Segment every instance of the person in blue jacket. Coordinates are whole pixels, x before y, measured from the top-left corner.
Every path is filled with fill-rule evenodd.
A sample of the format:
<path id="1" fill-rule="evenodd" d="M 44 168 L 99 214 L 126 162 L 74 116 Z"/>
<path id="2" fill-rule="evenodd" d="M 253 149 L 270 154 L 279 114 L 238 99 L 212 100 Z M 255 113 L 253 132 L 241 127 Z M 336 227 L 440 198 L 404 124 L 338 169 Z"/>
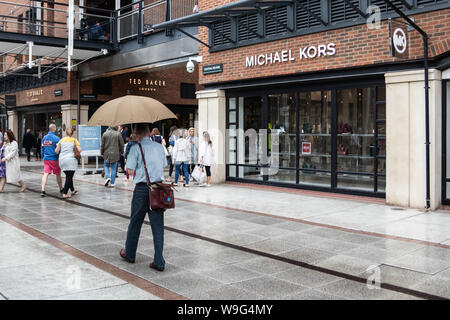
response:
<path id="1" fill-rule="evenodd" d="M 56 131 L 56 126 L 53 122 L 49 127 L 49 131 L 47 135 L 43 137 L 41 144 L 41 156 L 43 160 L 44 164 L 44 174 L 42 178 L 41 187 L 41 197 L 44 197 L 46 195 L 45 188 L 48 178 L 48 176 L 52 173 L 56 175 L 56 180 L 59 187 L 60 192 L 62 193 L 63 188 L 62 186 L 61 171 L 58 160 L 59 156 L 55 151 L 55 150 L 60 139 L 55 133 Z"/>

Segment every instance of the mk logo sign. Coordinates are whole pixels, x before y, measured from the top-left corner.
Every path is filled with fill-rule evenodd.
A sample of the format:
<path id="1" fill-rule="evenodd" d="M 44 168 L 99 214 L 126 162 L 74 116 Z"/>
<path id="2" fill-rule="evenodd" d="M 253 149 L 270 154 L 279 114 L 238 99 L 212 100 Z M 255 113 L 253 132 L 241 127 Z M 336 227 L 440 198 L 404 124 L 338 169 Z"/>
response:
<path id="1" fill-rule="evenodd" d="M 409 50 L 408 32 L 406 26 L 402 23 L 397 22 L 395 21 L 391 21 L 389 26 L 390 34 L 390 39 L 391 55 L 395 57 L 401 58 L 405 58 L 405 59 L 409 58 Z"/>
<path id="2" fill-rule="evenodd" d="M 394 47 L 397 52 L 401 54 L 405 52 L 407 48 L 407 41 L 406 36 L 403 30 L 399 28 L 398 28 L 394 31 L 393 36 L 393 41 Z"/>

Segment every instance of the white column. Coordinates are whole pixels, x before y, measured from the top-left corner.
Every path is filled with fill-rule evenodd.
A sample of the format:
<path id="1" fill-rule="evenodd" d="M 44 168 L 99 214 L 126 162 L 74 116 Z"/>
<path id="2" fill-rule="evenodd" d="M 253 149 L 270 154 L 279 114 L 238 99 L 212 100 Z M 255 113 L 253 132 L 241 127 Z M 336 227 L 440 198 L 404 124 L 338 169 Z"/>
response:
<path id="1" fill-rule="evenodd" d="M 425 110 L 424 75 L 423 69 L 411 71 L 386 73 L 385 77 L 386 81 L 386 105 L 387 139 L 386 160 L 387 164 L 386 181 L 386 203 L 393 205 L 422 209 L 426 206 L 426 179 Z M 430 69 L 429 74 L 429 85 L 430 89 L 429 96 L 430 159 L 430 179 L 431 209 L 435 210 L 441 205 L 442 147 L 442 98 L 441 74 L 440 70 Z"/>
<path id="2" fill-rule="evenodd" d="M 203 131 L 208 131 L 211 137 L 214 155 L 214 163 L 211 169 L 212 179 L 212 183 L 221 183 L 225 181 L 226 177 L 225 154 L 226 122 L 226 105 L 225 92 L 222 90 L 203 90 L 196 93 L 199 104 L 198 113 L 198 135 L 201 140 Z"/>
<path id="3" fill-rule="evenodd" d="M 15 111 L 7 111 L 8 119 L 8 129 L 10 129 L 14 134 L 17 140 L 18 138 L 19 140 L 18 132 L 19 124 L 18 113 Z"/>
<path id="4" fill-rule="evenodd" d="M 68 127 L 72 127 L 72 120 L 73 120 L 77 121 L 78 117 L 78 106 L 73 104 L 70 104 L 66 105 L 62 105 L 61 108 L 62 117 L 63 131 L 63 136 L 65 136 L 65 129 Z M 89 106 L 87 105 L 81 105 L 80 108 L 80 124 L 87 124 L 88 120 L 88 114 Z M 74 137 L 75 136 L 78 140 L 78 128 L 76 128 Z"/>

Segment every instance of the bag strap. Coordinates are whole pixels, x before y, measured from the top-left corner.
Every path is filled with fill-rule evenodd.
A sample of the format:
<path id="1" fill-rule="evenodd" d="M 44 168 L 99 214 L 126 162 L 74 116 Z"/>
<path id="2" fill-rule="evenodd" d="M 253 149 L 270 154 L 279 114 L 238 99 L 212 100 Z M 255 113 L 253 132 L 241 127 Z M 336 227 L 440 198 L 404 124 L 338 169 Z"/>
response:
<path id="1" fill-rule="evenodd" d="M 152 189 L 152 185 L 151 185 L 149 176 L 148 172 L 144 155 L 142 146 L 140 142 L 138 142 L 138 143 L 143 161 L 144 165 L 145 172 L 146 176 L 147 184 L 150 189 Z M 175 187 L 171 186 L 165 186 L 160 184 L 162 183 L 154 183 L 160 187 L 173 189 L 177 191 L 178 191 Z"/>
<path id="2" fill-rule="evenodd" d="M 146 176 L 147 184 L 149 187 L 150 189 L 151 187 L 151 185 L 149 176 L 147 168 L 144 154 L 142 146 L 140 142 L 138 142 L 138 143 L 140 150 L 144 165 L 145 172 Z"/>

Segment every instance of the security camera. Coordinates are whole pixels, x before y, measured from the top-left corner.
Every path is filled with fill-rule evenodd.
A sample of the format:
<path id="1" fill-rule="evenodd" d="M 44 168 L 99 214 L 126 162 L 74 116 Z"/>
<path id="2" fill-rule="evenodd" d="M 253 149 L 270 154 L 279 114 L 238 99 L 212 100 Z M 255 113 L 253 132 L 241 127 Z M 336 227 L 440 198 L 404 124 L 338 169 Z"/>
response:
<path id="1" fill-rule="evenodd" d="M 195 65 L 194 65 L 193 61 L 197 61 L 195 62 L 200 63 L 202 62 L 202 56 L 199 56 L 195 57 L 189 58 L 189 62 L 188 60 L 186 67 L 187 72 L 192 73 L 193 73 L 195 69 Z"/>
<path id="2" fill-rule="evenodd" d="M 190 60 L 189 60 L 186 66 L 186 68 L 187 72 L 192 73 L 194 72 L 195 68 L 195 67 L 194 63 Z"/>

